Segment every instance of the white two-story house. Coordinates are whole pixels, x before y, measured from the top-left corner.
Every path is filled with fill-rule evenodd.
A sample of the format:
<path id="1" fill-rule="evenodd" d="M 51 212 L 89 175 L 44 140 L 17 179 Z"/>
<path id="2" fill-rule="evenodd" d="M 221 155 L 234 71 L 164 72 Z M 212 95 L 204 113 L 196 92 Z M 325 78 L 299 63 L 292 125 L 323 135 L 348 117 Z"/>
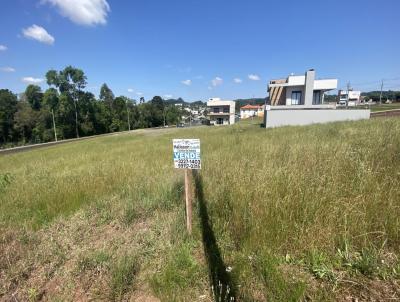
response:
<path id="1" fill-rule="evenodd" d="M 235 123 L 235 101 L 223 100 L 219 98 L 210 98 L 207 104 L 208 112 L 208 116 L 210 120 L 210 124 L 217 125 L 227 125 Z"/>

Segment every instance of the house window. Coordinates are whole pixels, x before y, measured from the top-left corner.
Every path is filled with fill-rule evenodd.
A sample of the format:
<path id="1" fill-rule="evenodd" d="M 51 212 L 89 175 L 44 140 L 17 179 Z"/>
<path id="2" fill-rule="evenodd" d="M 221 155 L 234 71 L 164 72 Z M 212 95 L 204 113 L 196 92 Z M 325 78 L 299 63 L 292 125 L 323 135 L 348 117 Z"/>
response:
<path id="1" fill-rule="evenodd" d="M 218 107 L 214 107 L 213 110 L 214 113 L 219 113 L 219 108 Z"/>
<path id="2" fill-rule="evenodd" d="M 313 92 L 313 100 L 312 104 L 314 105 L 321 104 L 321 91 L 319 90 L 317 90 Z"/>
<path id="3" fill-rule="evenodd" d="M 224 113 L 229 113 L 229 108 L 228 107 L 224 107 L 223 110 Z"/>
<path id="4" fill-rule="evenodd" d="M 301 103 L 301 98 L 302 92 L 300 91 L 292 91 L 291 100 L 291 105 L 300 105 Z"/>

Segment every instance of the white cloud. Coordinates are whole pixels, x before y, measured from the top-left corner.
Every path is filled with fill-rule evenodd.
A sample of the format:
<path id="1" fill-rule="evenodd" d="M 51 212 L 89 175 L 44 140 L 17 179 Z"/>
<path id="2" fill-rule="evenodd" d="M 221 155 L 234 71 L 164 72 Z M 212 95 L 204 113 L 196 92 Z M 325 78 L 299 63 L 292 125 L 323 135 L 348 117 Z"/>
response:
<path id="1" fill-rule="evenodd" d="M 26 83 L 27 84 L 38 84 L 44 81 L 44 79 L 31 77 L 24 77 L 23 79 L 22 77 L 22 82 Z"/>
<path id="2" fill-rule="evenodd" d="M 144 94 L 141 92 L 137 92 L 136 95 L 141 96 Z"/>
<path id="3" fill-rule="evenodd" d="M 8 48 L 4 45 L 0 45 L 0 51 L 6 51 L 7 49 Z"/>
<path id="4" fill-rule="evenodd" d="M 166 99 L 170 99 L 174 96 L 171 94 L 166 94 L 164 96 Z"/>
<path id="5" fill-rule="evenodd" d="M 35 24 L 34 24 L 30 27 L 26 28 L 22 30 L 23 34 L 26 38 L 33 39 L 46 44 L 52 45 L 55 41 L 54 37 L 49 34 L 44 28 Z"/>
<path id="6" fill-rule="evenodd" d="M 16 70 L 14 68 L 10 67 L 1 67 L 0 70 L 4 72 L 15 72 Z"/>
<path id="7" fill-rule="evenodd" d="M 181 81 L 181 83 L 187 86 L 190 86 L 192 82 L 189 78 L 188 80 L 185 80 Z"/>
<path id="8" fill-rule="evenodd" d="M 133 93 L 134 91 L 134 89 L 130 88 L 129 88 L 126 90 L 130 93 Z"/>
<path id="9" fill-rule="evenodd" d="M 88 25 L 107 24 L 107 15 L 110 10 L 110 6 L 106 0 L 42 0 L 42 3 L 49 3 L 57 8 L 61 15 L 68 18 L 73 22 L 80 25 Z"/>
<path id="10" fill-rule="evenodd" d="M 211 82 L 213 87 L 214 86 L 215 87 L 223 84 L 223 79 L 219 77 L 215 77 Z"/>
<path id="11" fill-rule="evenodd" d="M 260 80 L 260 77 L 258 75 L 254 74 L 249 74 L 248 77 L 250 80 L 256 81 Z"/>
<path id="12" fill-rule="evenodd" d="M 239 84 L 243 82 L 242 79 L 238 78 L 234 78 L 233 82 L 234 80 L 234 84 L 235 83 Z"/>

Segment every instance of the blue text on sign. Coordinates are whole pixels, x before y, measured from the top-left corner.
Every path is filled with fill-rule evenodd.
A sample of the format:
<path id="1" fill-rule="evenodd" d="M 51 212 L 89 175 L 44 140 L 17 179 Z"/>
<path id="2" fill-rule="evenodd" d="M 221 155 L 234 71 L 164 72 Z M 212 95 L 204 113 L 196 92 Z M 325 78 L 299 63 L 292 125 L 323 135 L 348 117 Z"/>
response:
<path id="1" fill-rule="evenodd" d="M 175 160 L 184 159 L 200 159 L 200 153 L 198 152 L 174 152 L 174 158 Z"/>

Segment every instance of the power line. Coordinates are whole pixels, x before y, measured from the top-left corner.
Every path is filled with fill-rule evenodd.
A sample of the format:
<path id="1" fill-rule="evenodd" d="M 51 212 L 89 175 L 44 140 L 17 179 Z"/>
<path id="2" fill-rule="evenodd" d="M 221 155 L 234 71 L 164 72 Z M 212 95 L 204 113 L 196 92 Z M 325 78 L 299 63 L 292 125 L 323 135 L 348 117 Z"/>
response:
<path id="1" fill-rule="evenodd" d="M 380 80 L 371 81 L 365 82 L 353 83 L 353 86 L 360 86 L 372 84 L 376 84 L 381 83 L 382 80 L 386 82 L 400 80 L 400 77 L 396 77 L 394 78 L 386 78 L 386 79 L 384 78 Z"/>

